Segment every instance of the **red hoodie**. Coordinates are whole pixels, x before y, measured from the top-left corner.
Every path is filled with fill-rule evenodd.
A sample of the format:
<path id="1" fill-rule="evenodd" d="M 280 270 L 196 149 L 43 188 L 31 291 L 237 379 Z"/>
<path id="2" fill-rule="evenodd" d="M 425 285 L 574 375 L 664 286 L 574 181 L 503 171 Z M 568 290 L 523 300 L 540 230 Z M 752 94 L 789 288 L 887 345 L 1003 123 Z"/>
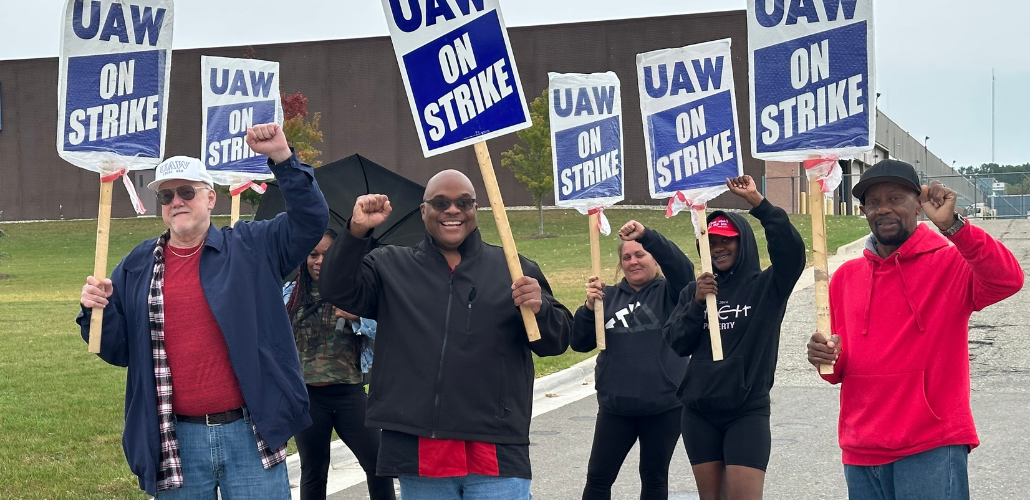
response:
<path id="1" fill-rule="evenodd" d="M 841 337 L 842 351 L 833 374 L 822 377 L 831 383 L 841 383 L 839 437 L 845 464 L 865 466 L 881 465 L 940 446 L 965 444 L 974 447 L 979 444 L 970 406 L 970 387 L 968 345 L 968 324 L 971 314 L 1014 294 L 1023 286 L 1024 275 L 1019 263 L 1011 252 L 983 230 L 968 223 L 949 240 L 922 224 L 899 249 L 884 259 L 867 246 L 864 257 L 845 262 L 833 276 L 829 286 L 832 330 Z"/>

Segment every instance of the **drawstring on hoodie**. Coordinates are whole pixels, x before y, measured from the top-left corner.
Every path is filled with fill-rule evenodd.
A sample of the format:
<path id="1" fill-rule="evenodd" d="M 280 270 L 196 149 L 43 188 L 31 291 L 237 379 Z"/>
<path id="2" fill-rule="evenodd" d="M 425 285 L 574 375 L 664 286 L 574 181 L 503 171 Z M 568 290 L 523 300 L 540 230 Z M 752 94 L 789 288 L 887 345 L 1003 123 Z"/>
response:
<path id="1" fill-rule="evenodd" d="M 888 257 L 888 259 L 893 258 L 895 267 L 900 277 L 902 285 L 902 290 L 907 304 L 912 312 L 921 333 L 925 333 L 926 329 L 919 311 L 914 305 L 900 263 L 901 253 L 896 253 Z M 875 287 L 875 279 L 876 267 L 882 263 L 886 263 L 887 258 L 880 262 L 872 261 L 872 265 L 870 268 L 870 276 L 868 302 L 862 336 L 868 335 L 868 331 L 871 318 L 871 312 L 873 300 L 873 294 Z"/>
<path id="2" fill-rule="evenodd" d="M 921 333 L 925 333 L 926 329 L 925 328 L 920 314 L 916 307 L 915 308 L 910 296 L 904 274 L 901 269 L 900 260 L 901 256 L 899 252 L 895 261 L 896 268 L 901 278 L 903 293 L 906 299 L 906 301 L 915 318 L 918 327 Z"/>

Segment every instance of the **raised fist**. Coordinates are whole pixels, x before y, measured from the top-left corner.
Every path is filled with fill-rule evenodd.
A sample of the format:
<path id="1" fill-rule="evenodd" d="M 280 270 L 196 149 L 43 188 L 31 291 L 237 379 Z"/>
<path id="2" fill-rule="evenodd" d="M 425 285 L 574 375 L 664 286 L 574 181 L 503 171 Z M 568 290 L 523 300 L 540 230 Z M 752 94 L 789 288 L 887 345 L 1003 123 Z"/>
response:
<path id="1" fill-rule="evenodd" d="M 352 235 L 363 238 L 370 230 L 382 224 L 388 218 L 392 211 L 392 208 L 388 196 L 380 194 L 367 194 L 357 198 L 352 212 L 352 216 L 349 223 L 350 227 L 350 231 Z"/>
<path id="2" fill-rule="evenodd" d="M 248 129 L 246 137 L 247 144 L 253 152 L 269 157 L 276 165 L 289 159 L 292 154 L 287 143 L 286 138 L 282 129 L 277 123 L 268 123 L 253 126 Z"/>
<path id="3" fill-rule="evenodd" d="M 745 175 L 734 178 L 727 178 L 726 185 L 732 193 L 748 201 L 753 207 L 757 207 L 765 197 L 758 192 L 756 184 L 752 177 L 748 175 Z"/>
<path id="4" fill-rule="evenodd" d="M 636 240 L 643 236 L 646 229 L 644 225 L 634 220 L 631 220 L 624 225 L 619 231 L 619 235 L 622 240 L 627 241 Z"/>
<path id="5" fill-rule="evenodd" d="M 923 210 L 927 217 L 942 231 L 951 227 L 955 222 L 955 208 L 957 197 L 957 192 L 948 188 L 938 181 L 934 180 L 928 185 L 921 186 L 921 193 L 919 197 Z"/>

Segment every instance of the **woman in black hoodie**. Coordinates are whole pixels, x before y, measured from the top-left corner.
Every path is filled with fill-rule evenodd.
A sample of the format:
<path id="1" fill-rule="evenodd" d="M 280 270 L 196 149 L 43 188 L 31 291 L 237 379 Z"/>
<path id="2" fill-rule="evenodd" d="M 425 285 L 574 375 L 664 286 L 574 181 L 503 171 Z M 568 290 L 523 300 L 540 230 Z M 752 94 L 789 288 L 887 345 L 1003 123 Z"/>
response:
<path id="1" fill-rule="evenodd" d="M 689 368 L 679 389 L 679 396 L 684 405 L 682 424 L 684 442 L 692 467 L 701 500 L 748 500 L 761 498 L 771 445 L 769 422 L 770 408 L 769 392 L 773 384 L 781 324 L 788 299 L 805 266 L 805 243 L 782 209 L 774 206 L 759 193 L 752 178 L 747 175 L 726 180 L 730 191 L 748 201 L 753 208 L 749 213 L 760 221 L 765 230 L 771 266 L 761 271 L 755 236 L 748 221 L 738 213 L 715 211 L 708 216 L 712 263 L 718 274 L 704 273 L 682 291 L 677 305 L 664 329 L 665 340 L 681 356 L 692 356 Z M 705 297 L 709 292 L 717 295 L 724 360 L 713 361 L 706 311 Z"/>
<path id="2" fill-rule="evenodd" d="M 619 269 L 626 277 L 616 286 L 607 286 L 597 277 L 591 277 L 587 285 L 587 300 L 575 314 L 571 346 L 575 351 L 588 352 L 596 348 L 594 299 L 603 299 L 606 349 L 599 353 L 594 373 L 599 405 L 583 500 L 610 499 L 612 486 L 627 454 L 639 438 L 640 446 L 641 500 L 667 499 L 668 495 L 668 469 L 680 430 L 681 404 L 676 396 L 676 388 L 687 369 L 687 359 L 678 357 L 662 339 L 662 329 L 682 290 L 694 278 L 694 266 L 678 247 L 660 234 L 632 220 L 620 229 Z"/>

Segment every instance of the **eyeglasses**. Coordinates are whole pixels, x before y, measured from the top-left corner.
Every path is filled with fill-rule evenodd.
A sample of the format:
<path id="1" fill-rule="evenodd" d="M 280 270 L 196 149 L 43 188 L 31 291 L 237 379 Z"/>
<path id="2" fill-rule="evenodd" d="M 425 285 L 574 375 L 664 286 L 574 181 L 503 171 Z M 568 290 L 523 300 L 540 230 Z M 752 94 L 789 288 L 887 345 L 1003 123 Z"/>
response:
<path id="1" fill-rule="evenodd" d="M 459 211 L 467 211 L 474 208 L 476 202 L 475 198 L 467 197 L 462 197 L 455 200 L 451 200 L 441 195 L 430 200 L 424 200 L 423 203 L 429 203 L 434 210 L 442 212 L 447 210 L 452 204 L 457 207 Z"/>
<path id="2" fill-rule="evenodd" d="M 161 205 L 167 205 L 171 204 L 176 194 L 184 201 L 188 201 L 195 198 L 197 189 L 210 189 L 207 187 L 197 187 L 190 185 L 182 185 L 175 188 L 174 191 L 171 189 L 158 190 L 156 194 L 157 202 Z"/>

